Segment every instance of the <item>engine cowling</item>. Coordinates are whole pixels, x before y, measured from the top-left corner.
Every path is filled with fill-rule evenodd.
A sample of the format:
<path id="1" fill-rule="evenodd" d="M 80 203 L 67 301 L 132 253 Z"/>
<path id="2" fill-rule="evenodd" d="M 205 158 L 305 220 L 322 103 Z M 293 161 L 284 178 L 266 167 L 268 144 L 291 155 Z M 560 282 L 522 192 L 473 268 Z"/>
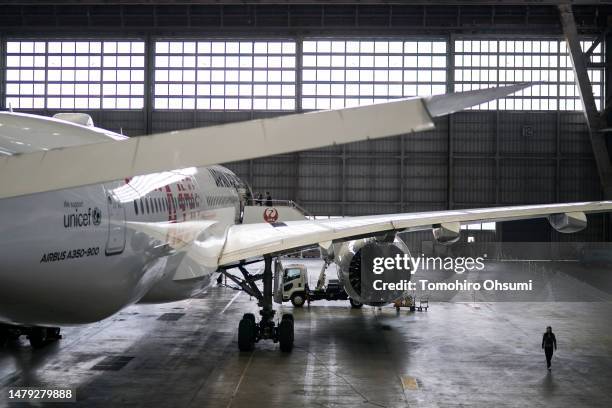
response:
<path id="1" fill-rule="evenodd" d="M 370 297 L 364 298 L 362 291 L 362 262 L 365 251 L 373 251 L 369 254 L 375 253 L 383 257 L 407 256 L 411 260 L 410 252 L 404 242 L 396 236 L 392 242 L 381 241 L 376 238 L 367 238 L 345 242 L 341 244 L 337 244 L 334 249 L 334 261 L 337 265 L 338 279 L 351 299 L 355 300 L 360 303 L 375 306 L 380 306 L 391 303 L 399 298 L 404 294 L 404 290 L 393 291 L 393 294 L 387 294 L 385 301 L 371 301 Z M 403 276 L 406 281 L 410 280 L 411 274 L 406 272 Z M 415 270 L 412 263 L 410 260 L 410 269 Z M 368 272 L 373 274 L 371 266 Z"/>
<path id="2" fill-rule="evenodd" d="M 433 235 L 436 242 L 443 245 L 448 245 L 452 244 L 456 242 L 460 239 L 461 227 L 460 222 L 451 222 L 449 223 L 443 223 L 435 226 L 432 230 Z"/>
<path id="3" fill-rule="evenodd" d="M 584 212 L 571 212 L 567 213 L 553 214 L 548 217 L 550 225 L 556 230 L 561 233 L 574 233 L 582 230 L 587 227 L 587 220 L 586 216 Z"/>

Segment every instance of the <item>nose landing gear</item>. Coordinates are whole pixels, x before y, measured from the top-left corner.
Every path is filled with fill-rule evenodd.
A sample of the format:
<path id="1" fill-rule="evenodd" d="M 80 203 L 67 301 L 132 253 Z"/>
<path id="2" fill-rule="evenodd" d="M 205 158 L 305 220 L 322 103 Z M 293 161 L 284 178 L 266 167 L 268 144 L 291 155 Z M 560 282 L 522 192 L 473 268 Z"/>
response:
<path id="1" fill-rule="evenodd" d="M 294 322 L 292 314 L 283 314 L 280 324 L 276 325 L 273 320 L 263 321 L 256 323 L 254 314 L 249 313 L 245 313 L 239 324 L 238 337 L 238 346 L 240 351 L 253 351 L 255 343 L 263 339 L 269 339 L 279 343 L 280 350 L 284 352 L 288 352 L 292 351 L 294 339 Z"/>
<path id="2" fill-rule="evenodd" d="M 252 351 L 255 343 L 263 339 L 271 340 L 275 343 L 279 343 L 281 352 L 289 352 L 293 349 L 294 335 L 294 322 L 293 315 L 284 313 L 278 325 L 274 320 L 275 311 L 272 306 L 272 257 L 268 255 L 264 257 L 264 270 L 262 274 L 253 276 L 245 269 L 243 265 L 238 266 L 244 278 L 242 279 L 230 274 L 226 271 L 222 271 L 227 277 L 240 286 L 241 290 L 258 299 L 258 304 L 261 308 L 260 312 L 261 318 L 257 324 L 254 313 L 246 313 L 240 321 L 238 329 L 238 346 L 240 351 Z M 261 278 L 263 285 L 263 293 L 261 293 L 255 282 Z"/>
<path id="3" fill-rule="evenodd" d="M 7 325 L 0 325 L 0 347 L 4 346 L 10 340 L 17 340 L 21 335 L 25 335 L 28 339 L 32 348 L 37 349 L 62 338 L 59 327 L 31 327 Z"/>
<path id="4" fill-rule="evenodd" d="M 55 327 L 51 328 L 43 327 L 34 327 L 29 330 L 27 337 L 29 341 L 32 348 L 40 348 L 46 345 L 62 338 L 60 332 L 60 328 Z"/>

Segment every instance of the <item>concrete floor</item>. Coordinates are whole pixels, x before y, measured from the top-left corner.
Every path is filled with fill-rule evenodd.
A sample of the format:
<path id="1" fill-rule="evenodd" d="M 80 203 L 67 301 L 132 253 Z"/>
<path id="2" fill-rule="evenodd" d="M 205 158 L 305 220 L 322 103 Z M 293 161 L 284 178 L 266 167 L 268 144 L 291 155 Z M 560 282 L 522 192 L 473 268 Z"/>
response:
<path id="1" fill-rule="evenodd" d="M 76 386 L 78 402 L 65 406 L 102 407 L 288 407 L 468 407 L 612 407 L 612 305 L 609 301 L 589 302 L 433 302 L 428 312 L 397 314 L 393 308 L 351 310 L 345 302 L 315 303 L 308 309 L 295 310 L 289 305 L 278 308 L 295 314 L 296 346 L 291 354 L 284 354 L 271 342 L 258 343 L 253 353 L 239 353 L 237 349 L 237 323 L 244 312 L 258 310 L 247 295 L 224 288 L 212 288 L 203 296 L 187 301 L 164 305 L 136 305 L 105 321 L 84 327 L 63 329 L 64 340 L 34 352 L 24 339 L 0 351 L 0 406 L 7 406 L 6 389 L 13 386 Z M 545 325 L 552 325 L 559 341 L 559 352 L 554 356 L 552 373 L 547 372 L 540 342 Z M 502 268 L 508 273 L 518 266 L 508 265 Z M 575 277 L 566 281 L 575 286 Z"/>

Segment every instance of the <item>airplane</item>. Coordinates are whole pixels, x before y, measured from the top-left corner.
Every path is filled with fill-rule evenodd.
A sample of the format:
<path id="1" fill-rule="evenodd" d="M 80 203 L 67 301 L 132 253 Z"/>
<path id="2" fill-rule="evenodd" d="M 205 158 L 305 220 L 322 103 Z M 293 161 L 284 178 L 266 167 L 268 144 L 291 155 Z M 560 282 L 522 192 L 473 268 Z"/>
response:
<path id="1" fill-rule="evenodd" d="M 251 223 L 241 222 L 248 186 L 221 163 L 427 130 L 435 127 L 432 119 L 521 91 L 530 84 L 516 85 L 428 97 L 405 98 L 372 105 L 299 114 L 130 138 L 94 126 L 86 115 L 64 113 L 56 118 L 0 111 L 0 336 L 0 340 L 26 335 L 34 348 L 61 338 L 59 326 L 87 324 L 100 321 L 135 303 L 161 303 L 187 299 L 206 290 L 218 273 L 237 267 L 244 276 L 234 279 L 241 289 L 256 297 L 261 308 L 259 322 L 251 313 L 245 313 L 238 326 L 238 348 L 243 351 L 252 350 L 256 342 L 267 339 L 280 343 L 280 350 L 290 352 L 294 343 L 292 314 L 285 314 L 276 322 L 272 302 L 272 260 L 297 249 L 320 246 L 338 267 L 340 282 L 357 305 L 361 301 L 355 270 L 364 247 L 392 246 L 399 254 L 408 251 L 396 234 L 403 231 L 430 230 L 438 242 L 451 242 L 459 237 L 461 224 L 540 218 L 547 218 L 554 229 L 570 234 L 586 227 L 586 214 L 612 211 L 612 201 L 502 207 L 364 216 L 339 219 Z M 263 273 L 251 274 L 243 266 L 264 259 Z"/>

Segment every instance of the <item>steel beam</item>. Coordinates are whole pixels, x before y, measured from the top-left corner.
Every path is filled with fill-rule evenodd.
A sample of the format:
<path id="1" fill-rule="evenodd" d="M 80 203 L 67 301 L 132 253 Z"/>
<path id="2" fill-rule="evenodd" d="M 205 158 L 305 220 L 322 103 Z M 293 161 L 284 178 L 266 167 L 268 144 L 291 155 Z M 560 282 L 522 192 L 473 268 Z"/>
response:
<path id="1" fill-rule="evenodd" d="M 380 35 L 402 36 L 427 34 L 444 35 L 450 32 L 465 34 L 513 34 L 558 35 L 561 31 L 553 2 L 548 5 L 509 5 L 498 0 L 473 8 L 474 2 L 463 1 L 452 2 L 453 6 L 429 2 L 424 6 L 400 0 L 396 3 L 381 4 L 374 9 L 360 2 L 348 2 L 340 7 L 327 2 L 315 1 L 310 5 L 285 2 L 277 8 L 259 3 L 245 6 L 243 0 L 235 0 L 243 6 L 243 12 L 235 13 L 236 7 L 222 2 L 176 2 L 177 13 L 169 15 L 163 5 L 144 1 L 140 4 L 126 2 L 105 2 L 93 0 L 91 2 L 81 1 L 68 14 L 58 7 L 41 7 L 40 2 L 11 2 L 0 12 L 0 30 L 11 35 L 59 35 L 63 36 L 82 35 L 94 36 L 123 34 L 176 36 L 187 35 L 208 36 L 231 35 L 251 36 L 256 35 L 268 36 L 287 35 L 329 36 L 358 34 L 367 36 Z M 581 32 L 596 34 L 601 32 L 599 16 L 610 14 L 612 6 L 601 3 L 593 6 L 577 5 Z"/>
<path id="2" fill-rule="evenodd" d="M 612 198 L 612 167 L 606 141 L 604 135 L 601 131 L 605 124 L 597 109 L 587 69 L 587 66 L 584 54 L 582 50 L 571 4 L 560 4 L 558 7 L 563 30 L 572 64 L 589 130 L 590 138 L 605 198 Z"/>
<path id="3" fill-rule="evenodd" d="M 411 0 L 409 5 L 436 6 L 446 6 L 469 5 L 522 6 L 545 5 L 557 5 L 561 3 L 573 3 L 580 6 L 591 5 L 595 6 L 605 4 L 605 0 Z M 197 0 L 172 0 L 163 2 L 164 5 L 241 5 L 321 5 L 321 0 Z M 54 0 L 51 4 L 58 5 L 150 5 L 152 0 Z M 338 5 L 405 5 L 407 0 L 326 0 L 324 3 Z M 40 0 L 0 0 L 0 5 L 33 5 L 40 6 Z"/>
<path id="4" fill-rule="evenodd" d="M 604 39 L 604 48 L 603 46 L 604 53 L 603 57 L 605 62 L 605 68 L 604 72 L 605 80 L 605 100 L 605 107 L 604 111 L 607 122 L 607 128 L 612 128 L 612 16 L 608 16 L 608 30 L 606 31 L 606 35 Z"/>
<path id="5" fill-rule="evenodd" d="M 602 126 L 597 109 L 587 69 L 586 59 L 581 47 L 572 9 L 570 4 L 558 5 L 564 33 L 572 63 L 579 91 L 587 121 L 590 130 L 595 131 L 599 130 Z"/>
<path id="6" fill-rule="evenodd" d="M 296 49 L 295 56 L 295 73 L 296 77 L 295 82 L 295 108 L 296 112 L 302 112 L 302 87 L 303 57 L 303 38 L 299 36 L 295 38 Z M 292 199 L 297 202 L 299 202 L 301 197 L 300 196 L 300 152 L 295 153 L 294 168 L 294 177 L 295 175 L 294 185 L 292 191 Z"/>
<path id="7" fill-rule="evenodd" d="M 4 109 L 6 102 L 6 37 L 0 33 L 0 109 Z"/>
<path id="8" fill-rule="evenodd" d="M 405 170 L 406 162 L 406 135 L 401 135 L 400 138 L 400 150 L 401 148 L 399 164 L 400 162 L 400 173 L 399 171 L 400 177 L 399 181 L 400 201 L 400 211 L 405 213 L 406 209 L 406 199 L 405 194 L 406 196 L 405 186 L 406 168 Z"/>
<path id="9" fill-rule="evenodd" d="M 345 216 L 346 214 L 347 192 L 346 191 L 347 178 L 346 171 L 347 165 L 346 160 L 347 162 L 346 144 L 342 144 L 341 165 L 341 190 L 342 188 L 341 195 L 341 216 Z"/>
<path id="10" fill-rule="evenodd" d="M 447 209 L 454 209 L 454 138 L 453 132 L 454 128 L 454 114 L 450 114 L 448 118 L 447 153 Z M 446 57 L 447 63 L 447 77 L 446 92 L 450 93 L 454 92 L 455 83 L 454 76 L 455 68 L 454 64 L 455 48 L 455 35 L 449 34 L 447 42 L 447 53 Z"/>
<path id="11" fill-rule="evenodd" d="M 155 42 L 150 34 L 145 36 L 145 46 L 144 93 L 143 107 L 144 117 L 144 133 L 147 135 L 153 133 L 153 92 L 154 82 L 155 60 L 155 53 L 154 46 Z"/>

